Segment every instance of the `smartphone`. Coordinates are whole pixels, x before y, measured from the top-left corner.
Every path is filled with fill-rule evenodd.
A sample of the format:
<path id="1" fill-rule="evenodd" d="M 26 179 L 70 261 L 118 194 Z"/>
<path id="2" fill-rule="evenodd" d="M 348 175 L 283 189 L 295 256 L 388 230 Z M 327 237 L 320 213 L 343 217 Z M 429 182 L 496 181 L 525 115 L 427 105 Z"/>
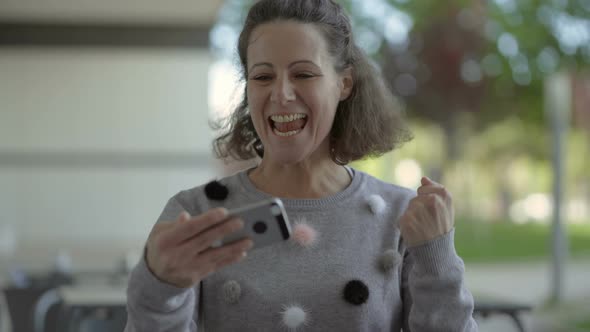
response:
<path id="1" fill-rule="evenodd" d="M 226 244 L 248 237 L 252 240 L 254 244 L 252 249 L 254 249 L 266 246 L 289 239 L 291 235 L 291 227 L 285 210 L 282 201 L 277 198 L 262 201 L 235 209 L 229 210 L 229 218 L 234 217 L 238 217 L 244 221 L 244 228 L 227 236 L 221 240 L 216 242 L 211 246 L 216 247 Z"/>

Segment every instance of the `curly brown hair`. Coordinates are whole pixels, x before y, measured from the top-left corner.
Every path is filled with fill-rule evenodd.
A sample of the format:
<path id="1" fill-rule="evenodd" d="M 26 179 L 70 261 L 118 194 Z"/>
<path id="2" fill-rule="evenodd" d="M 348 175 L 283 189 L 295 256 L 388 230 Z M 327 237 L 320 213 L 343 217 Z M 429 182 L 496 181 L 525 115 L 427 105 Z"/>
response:
<path id="1" fill-rule="evenodd" d="M 249 11 L 238 41 L 238 53 L 240 58 L 242 78 L 246 83 L 247 90 L 247 48 L 252 31 L 261 24 L 282 20 L 288 20 L 317 25 L 327 41 L 328 51 L 335 61 L 335 70 L 340 73 L 347 68 L 352 68 L 353 86 L 350 96 L 339 103 L 330 134 L 331 156 L 336 163 L 343 165 L 355 160 L 381 155 L 412 139 L 412 134 L 408 129 L 402 116 L 401 107 L 386 85 L 381 73 L 362 50 L 355 44 L 349 18 L 340 5 L 331 0 L 262 0 L 254 4 Z M 247 95 L 244 91 L 242 100 L 228 118 L 213 125 L 214 129 L 221 130 L 221 134 L 213 141 L 214 151 L 217 157 L 222 158 L 232 157 L 239 160 L 247 160 L 257 156 L 263 157 L 264 148 L 256 132 L 249 113 Z"/>

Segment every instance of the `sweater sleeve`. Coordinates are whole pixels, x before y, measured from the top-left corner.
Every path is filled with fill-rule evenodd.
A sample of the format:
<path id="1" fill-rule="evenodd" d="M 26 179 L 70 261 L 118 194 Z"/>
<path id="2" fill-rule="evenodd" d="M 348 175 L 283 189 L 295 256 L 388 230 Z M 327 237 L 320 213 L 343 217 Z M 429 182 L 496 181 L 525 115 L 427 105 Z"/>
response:
<path id="1" fill-rule="evenodd" d="M 478 330 L 477 324 L 473 318 L 474 300 L 464 283 L 464 265 L 454 248 L 454 230 L 423 245 L 408 248 L 404 258 L 402 277 L 402 293 L 404 305 L 404 332 L 415 331 L 425 332 L 434 331 L 460 331 L 465 332 Z"/>
<path id="2" fill-rule="evenodd" d="M 160 281 L 148 268 L 144 255 L 140 261 L 130 274 L 127 290 L 127 323 L 124 332 L 189 332 L 193 332 L 197 330 L 196 322 L 198 309 L 199 287 L 181 288 Z M 175 220 L 182 210 L 187 210 L 173 197 L 166 206 L 158 221 L 169 220 Z"/>

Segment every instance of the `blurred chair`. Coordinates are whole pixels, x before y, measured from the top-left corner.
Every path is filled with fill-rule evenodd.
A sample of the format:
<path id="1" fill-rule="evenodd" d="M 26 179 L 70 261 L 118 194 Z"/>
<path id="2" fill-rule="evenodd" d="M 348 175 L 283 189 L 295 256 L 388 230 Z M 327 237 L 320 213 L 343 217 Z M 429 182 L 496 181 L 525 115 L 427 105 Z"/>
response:
<path id="1" fill-rule="evenodd" d="M 70 332 L 119 332 L 124 330 L 127 317 L 126 308 L 122 305 L 111 306 L 101 307 L 87 307 L 83 308 L 77 307 L 71 307 L 66 310 L 64 320 L 67 323 L 63 330 Z"/>
<path id="2" fill-rule="evenodd" d="M 11 320 L 7 303 L 6 301 L 4 292 L 0 292 L 0 331 L 4 332 L 5 331 L 12 331 Z"/>
<path id="3" fill-rule="evenodd" d="M 125 294 L 124 289 L 108 287 L 99 288 L 95 287 L 73 286 L 64 286 L 44 292 L 35 305 L 33 321 L 34 325 L 34 332 L 46 332 L 51 331 L 46 323 L 51 311 L 58 307 L 58 318 L 57 331 L 64 332 L 115 332 L 124 330 L 127 317 L 125 302 Z"/>
<path id="4" fill-rule="evenodd" d="M 45 291 L 37 300 L 33 308 L 33 315 L 32 320 L 33 328 L 33 332 L 48 332 L 53 330 L 56 328 L 50 328 L 48 322 L 50 316 L 50 312 L 57 312 L 54 310 L 58 310 L 56 315 L 59 316 L 59 308 L 62 302 L 56 287 Z"/>
<path id="5" fill-rule="evenodd" d="M 491 316 L 501 315 L 506 316 L 511 319 L 514 324 L 518 332 L 526 332 L 525 326 L 521 318 L 521 315 L 529 312 L 533 309 L 531 305 L 510 302 L 506 301 L 494 300 L 486 298 L 487 299 L 475 299 L 474 316 L 480 316 L 485 319 Z"/>
<path id="6" fill-rule="evenodd" d="M 49 290 L 45 288 L 28 288 L 8 287 L 2 290 L 5 296 L 12 327 L 12 331 L 17 332 L 34 332 L 34 324 L 33 320 L 34 314 L 34 309 L 42 296 Z M 48 310 L 45 315 L 46 319 L 44 322 L 45 331 L 55 332 L 56 331 L 55 327 L 57 322 L 57 307 L 48 308 Z"/>
<path id="7" fill-rule="evenodd" d="M 35 307 L 39 300 L 47 291 L 63 285 L 72 284 L 74 280 L 70 274 L 58 270 L 54 270 L 38 274 L 32 274 L 24 270 L 18 266 L 11 266 L 8 271 L 10 279 L 6 281 L 8 286 L 2 287 L 2 292 L 5 298 L 13 332 L 34 332 L 33 312 Z M 56 332 L 57 316 L 57 306 L 52 306 L 46 314 L 46 320 L 44 324 L 45 331 L 50 332 Z"/>

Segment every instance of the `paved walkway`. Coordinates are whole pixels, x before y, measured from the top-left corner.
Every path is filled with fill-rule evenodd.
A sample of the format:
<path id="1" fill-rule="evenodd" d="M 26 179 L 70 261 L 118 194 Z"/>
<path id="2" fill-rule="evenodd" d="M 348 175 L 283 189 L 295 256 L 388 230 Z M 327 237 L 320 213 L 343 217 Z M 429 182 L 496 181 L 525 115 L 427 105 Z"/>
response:
<path id="1" fill-rule="evenodd" d="M 551 279 L 551 265 L 547 262 L 523 262 L 521 263 L 487 264 L 466 264 L 466 278 L 467 286 L 477 299 L 478 296 L 490 296 L 519 303 L 530 304 L 535 308 L 531 314 L 524 315 L 523 320 L 528 331 L 541 332 L 561 332 L 558 321 L 555 316 L 576 318 L 578 306 L 573 306 L 566 312 L 553 312 L 542 307 L 550 295 Z M 582 260 L 570 260 L 566 265 L 563 289 L 564 302 L 571 303 L 582 303 L 585 307 L 586 316 L 590 307 L 590 258 Z M 481 332 L 517 331 L 513 323 L 506 317 L 497 316 L 478 320 Z M 583 309 L 580 314 L 584 314 Z"/>

